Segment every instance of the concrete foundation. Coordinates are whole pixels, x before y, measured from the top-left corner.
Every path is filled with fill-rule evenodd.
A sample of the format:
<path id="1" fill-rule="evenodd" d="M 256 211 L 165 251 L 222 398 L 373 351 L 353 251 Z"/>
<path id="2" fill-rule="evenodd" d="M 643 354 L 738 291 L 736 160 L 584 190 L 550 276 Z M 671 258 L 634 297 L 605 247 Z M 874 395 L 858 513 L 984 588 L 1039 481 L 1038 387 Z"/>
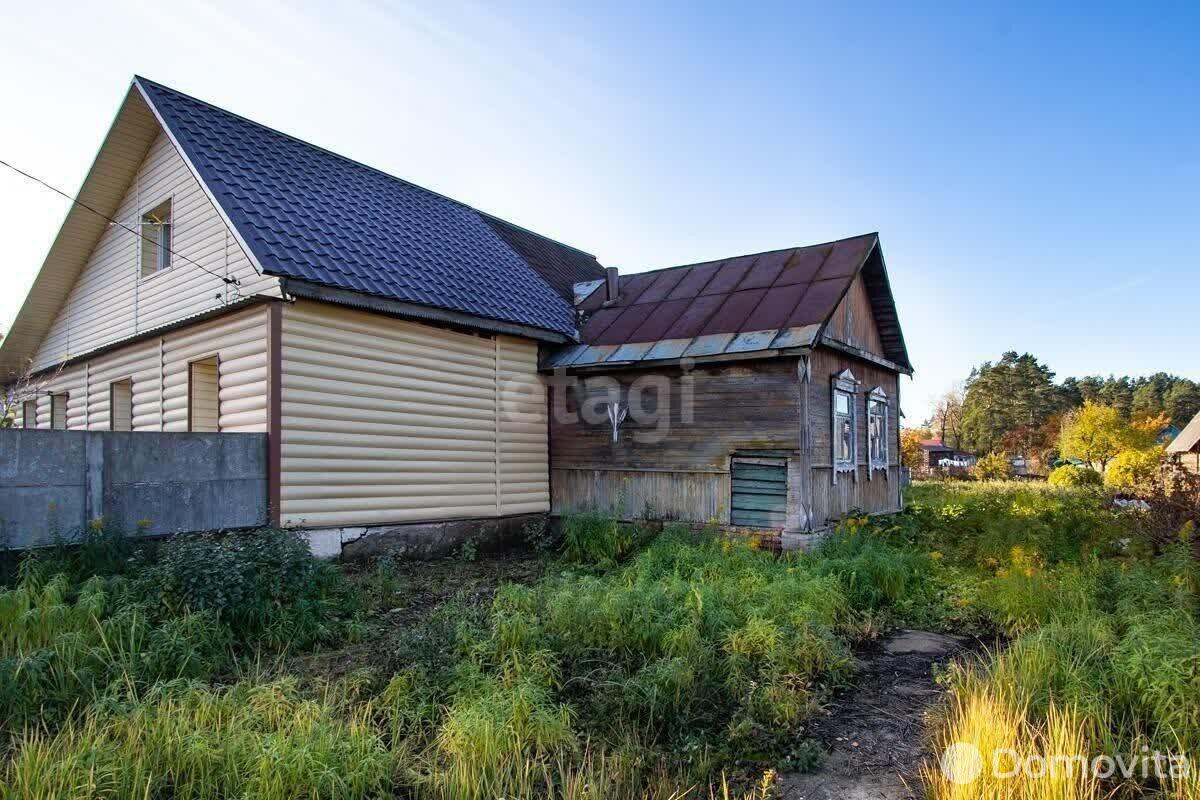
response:
<path id="1" fill-rule="evenodd" d="M 314 555 L 324 558 L 365 559 L 388 555 L 409 559 L 433 559 L 451 555 L 467 541 L 473 540 L 481 552 L 498 551 L 520 540 L 526 525 L 546 518 L 546 514 L 524 514 L 497 518 L 484 518 L 378 526 L 313 529 L 303 530 Z"/>

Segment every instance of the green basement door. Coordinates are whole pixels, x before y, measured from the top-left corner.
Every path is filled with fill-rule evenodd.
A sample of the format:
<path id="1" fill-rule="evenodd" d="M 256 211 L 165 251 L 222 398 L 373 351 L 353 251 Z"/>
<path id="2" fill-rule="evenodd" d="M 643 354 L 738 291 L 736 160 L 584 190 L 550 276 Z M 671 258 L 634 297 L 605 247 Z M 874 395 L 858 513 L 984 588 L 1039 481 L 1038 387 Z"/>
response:
<path id="1" fill-rule="evenodd" d="M 787 481 L 787 458 L 735 456 L 731 460 L 731 524 L 735 526 L 772 528 L 783 528 L 786 524 Z"/>

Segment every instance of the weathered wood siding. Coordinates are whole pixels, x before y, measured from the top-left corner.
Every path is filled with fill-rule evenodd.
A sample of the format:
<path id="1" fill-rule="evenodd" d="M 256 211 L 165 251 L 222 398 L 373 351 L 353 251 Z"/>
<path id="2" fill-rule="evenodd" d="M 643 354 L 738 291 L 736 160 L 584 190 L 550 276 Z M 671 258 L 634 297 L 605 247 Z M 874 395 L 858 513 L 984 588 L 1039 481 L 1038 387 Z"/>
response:
<path id="1" fill-rule="evenodd" d="M 811 436 L 812 503 L 811 516 L 813 529 L 818 529 L 854 510 L 876 513 L 896 511 L 900 508 L 898 374 L 862 360 L 820 346 L 812 353 L 808 405 L 808 423 Z M 856 471 L 839 473 L 834 481 L 832 443 L 831 378 L 848 368 L 860 382 L 858 393 L 854 397 L 857 441 L 857 466 Z M 871 472 L 868 467 L 867 428 L 867 394 L 876 387 L 881 387 L 887 395 L 888 417 L 888 469 Z"/>
<path id="2" fill-rule="evenodd" d="M 498 516 L 548 510 L 549 504 L 544 387 L 537 368 L 537 344 L 519 338 L 472 335 L 327 304 L 301 301 L 284 309 L 282 325 L 282 415 L 281 516 L 284 525 L 319 527 L 367 525 Z"/>
<path id="3" fill-rule="evenodd" d="M 73 429 L 110 430 L 111 383 L 129 380 L 132 400 L 131 430 L 187 431 L 188 427 L 188 364 L 199 359 L 217 355 L 219 362 L 219 425 L 222 432 L 257 432 L 266 430 L 266 310 L 261 305 L 221 316 L 106 352 L 60 371 L 47 380 L 37 400 L 38 428 L 51 428 L 51 393 L 68 392 L 67 427 Z"/>
<path id="4" fill-rule="evenodd" d="M 623 512 L 631 518 L 648 514 L 659 518 L 728 523 L 730 512 L 730 456 L 739 451 L 797 451 L 799 446 L 798 383 L 795 358 L 703 366 L 686 372 L 678 368 L 616 372 L 594 377 L 580 376 L 574 385 L 553 385 L 551 408 L 552 509 L 557 513 L 591 507 Z M 613 397 L 633 407 L 621 426 L 618 441 L 612 442 L 612 429 L 604 415 L 603 404 Z"/>
<path id="5" fill-rule="evenodd" d="M 884 349 L 874 317 L 870 298 L 861 275 L 854 280 L 843 299 L 835 310 L 825 330 L 825 335 L 839 341 L 880 356 L 884 356 Z"/>
<path id="6" fill-rule="evenodd" d="M 134 335 L 216 308 L 232 299 L 234 291 L 216 276 L 232 276 L 243 282 L 236 290 L 241 296 L 279 293 L 278 280 L 256 271 L 170 140 L 160 131 L 120 204 L 115 218 L 130 229 L 141 230 L 141 215 L 168 198 L 172 203 L 172 249 L 177 254 L 170 269 L 142 277 L 140 267 L 141 239 L 121 226 L 110 225 L 102 233 L 62 307 L 58 311 L 34 357 L 34 368 L 40 369 Z M 198 263 L 215 275 L 196 267 Z"/>

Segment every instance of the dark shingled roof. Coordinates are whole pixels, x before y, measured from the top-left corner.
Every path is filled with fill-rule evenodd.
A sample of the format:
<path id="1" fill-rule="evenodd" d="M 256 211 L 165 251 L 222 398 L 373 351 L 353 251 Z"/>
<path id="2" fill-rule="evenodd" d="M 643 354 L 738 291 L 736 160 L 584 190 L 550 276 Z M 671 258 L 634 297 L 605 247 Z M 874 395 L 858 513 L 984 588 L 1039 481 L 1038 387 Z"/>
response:
<path id="1" fill-rule="evenodd" d="M 575 366 L 686 355 L 712 355 L 718 352 L 742 352 L 811 343 L 859 273 L 870 295 L 886 356 L 901 367 L 910 368 L 876 234 L 872 233 L 828 243 L 774 251 L 621 276 L 616 302 L 607 303 L 604 287 L 597 289 L 579 305 L 588 316 L 581 333 L 582 345 L 564 350 L 553 366 Z"/>
<path id="2" fill-rule="evenodd" d="M 570 335 L 575 331 L 570 284 L 603 276 L 603 270 L 594 257 L 479 212 L 463 204 L 139 77 L 137 82 L 184 153 L 221 206 L 265 273 Z"/>

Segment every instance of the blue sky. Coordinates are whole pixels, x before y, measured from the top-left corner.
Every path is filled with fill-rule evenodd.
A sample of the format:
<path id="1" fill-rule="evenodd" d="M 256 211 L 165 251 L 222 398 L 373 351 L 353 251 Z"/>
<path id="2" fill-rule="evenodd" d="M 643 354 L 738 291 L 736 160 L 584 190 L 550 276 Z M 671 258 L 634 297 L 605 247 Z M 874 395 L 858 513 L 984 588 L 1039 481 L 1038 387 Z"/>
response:
<path id="1" fill-rule="evenodd" d="M 1147 9 L 1101 3 L 1075 9 L 1038 4 L 912 6 L 908 4 L 725 5 L 561 4 L 172 3 L 154 8 L 121 0 L 109 4 L 6 7 L 0 97 L 9 122 L 0 126 L 0 156 L 73 191 L 78 187 L 132 74 L 136 72 L 593 252 L 606 264 L 633 271 L 880 231 L 916 376 L 903 392 L 909 422 L 925 417 L 932 399 L 980 362 L 1010 349 L 1032 351 L 1063 375 L 1169 371 L 1200 379 L 1200 264 L 1200 10 L 1183 5 Z M 64 202 L 10 174 L 0 174 L 0 229 L 6 290 L 0 296 L 0 327 L 9 324 L 65 212 Z"/>

